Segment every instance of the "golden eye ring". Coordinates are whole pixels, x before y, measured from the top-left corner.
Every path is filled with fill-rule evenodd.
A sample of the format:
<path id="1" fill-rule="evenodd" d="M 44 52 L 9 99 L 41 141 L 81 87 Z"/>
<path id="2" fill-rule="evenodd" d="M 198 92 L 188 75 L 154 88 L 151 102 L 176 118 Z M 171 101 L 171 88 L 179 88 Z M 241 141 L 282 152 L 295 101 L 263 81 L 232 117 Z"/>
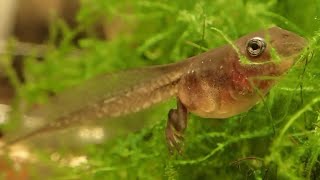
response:
<path id="1" fill-rule="evenodd" d="M 246 48 L 249 55 L 253 57 L 256 57 L 262 54 L 266 48 L 267 45 L 264 39 L 260 37 L 254 37 L 248 41 L 247 44 Z"/>

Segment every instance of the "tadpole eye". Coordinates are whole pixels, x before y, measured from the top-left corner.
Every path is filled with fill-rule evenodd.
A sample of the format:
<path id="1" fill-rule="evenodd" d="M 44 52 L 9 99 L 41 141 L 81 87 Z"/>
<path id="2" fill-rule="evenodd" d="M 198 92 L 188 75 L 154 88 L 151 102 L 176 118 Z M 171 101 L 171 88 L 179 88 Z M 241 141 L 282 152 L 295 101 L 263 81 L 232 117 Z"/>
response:
<path id="1" fill-rule="evenodd" d="M 256 57 L 262 54 L 264 51 L 266 47 L 266 43 L 264 39 L 260 37 L 255 37 L 251 39 L 247 42 L 247 52 L 248 52 L 250 56 L 255 57 Z"/>

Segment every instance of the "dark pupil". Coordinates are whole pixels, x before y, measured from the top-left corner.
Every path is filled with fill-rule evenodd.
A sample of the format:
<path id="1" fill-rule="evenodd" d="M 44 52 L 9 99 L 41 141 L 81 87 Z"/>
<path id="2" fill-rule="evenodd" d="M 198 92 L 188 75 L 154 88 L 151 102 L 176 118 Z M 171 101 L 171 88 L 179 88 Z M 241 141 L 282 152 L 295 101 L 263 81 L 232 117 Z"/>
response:
<path id="1" fill-rule="evenodd" d="M 255 50 L 259 49 L 261 47 L 256 43 L 252 43 L 251 46 L 252 49 Z"/>

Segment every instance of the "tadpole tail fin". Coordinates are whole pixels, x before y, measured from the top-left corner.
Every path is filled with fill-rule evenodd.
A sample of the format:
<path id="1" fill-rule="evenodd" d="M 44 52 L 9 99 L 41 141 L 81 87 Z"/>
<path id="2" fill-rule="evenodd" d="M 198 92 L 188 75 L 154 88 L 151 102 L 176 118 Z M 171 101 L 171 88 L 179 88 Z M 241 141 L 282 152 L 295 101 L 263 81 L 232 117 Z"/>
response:
<path id="1" fill-rule="evenodd" d="M 83 83 L 61 92 L 49 98 L 47 103 L 38 105 L 23 113 L 23 118 L 29 118 L 31 123 L 38 124 L 27 131 L 31 127 L 20 127 L 21 131 L 17 130 L 4 138 L 6 145 L 12 145 L 37 135 L 69 127 L 82 125 L 95 120 L 114 118 L 124 115 L 142 110 L 154 104 L 159 103 L 172 97 L 176 94 L 177 89 L 177 85 L 181 77 L 186 71 L 188 64 L 175 63 L 175 64 L 155 66 L 121 71 L 114 73 L 109 73 L 92 78 Z"/>
<path id="2" fill-rule="evenodd" d="M 47 130 L 45 129 L 47 128 L 44 127 L 40 128 L 36 130 L 29 132 L 21 136 L 16 137 L 8 140 L 4 143 L 4 146 L 8 147 L 16 144 L 23 141 L 35 136 L 39 134 L 41 134 Z M 6 138 L 5 136 L 4 139 Z"/>

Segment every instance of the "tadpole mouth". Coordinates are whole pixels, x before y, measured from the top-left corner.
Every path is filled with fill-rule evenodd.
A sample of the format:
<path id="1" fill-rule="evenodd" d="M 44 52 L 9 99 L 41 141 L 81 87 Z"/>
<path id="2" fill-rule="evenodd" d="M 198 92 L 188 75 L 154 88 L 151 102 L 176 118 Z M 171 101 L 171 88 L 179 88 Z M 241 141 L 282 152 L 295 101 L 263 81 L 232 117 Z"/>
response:
<path id="1" fill-rule="evenodd" d="M 291 49 L 290 51 L 291 55 L 287 55 L 289 56 L 283 58 L 283 59 L 279 65 L 279 70 L 280 74 L 282 74 L 286 72 L 296 63 L 301 60 L 305 60 L 307 57 L 304 55 L 305 49 L 309 49 L 308 48 L 308 44 L 307 40 L 303 38 L 300 42 L 296 43 L 295 42 L 292 46 L 291 44 Z M 307 51 L 309 50 L 306 50 Z"/>
<path id="2" fill-rule="evenodd" d="M 306 39 L 302 37 L 297 35 L 297 44 L 296 42 L 294 46 L 293 44 L 293 48 L 296 52 L 300 52 L 306 48 L 308 48 L 308 43 L 307 39 Z"/>

